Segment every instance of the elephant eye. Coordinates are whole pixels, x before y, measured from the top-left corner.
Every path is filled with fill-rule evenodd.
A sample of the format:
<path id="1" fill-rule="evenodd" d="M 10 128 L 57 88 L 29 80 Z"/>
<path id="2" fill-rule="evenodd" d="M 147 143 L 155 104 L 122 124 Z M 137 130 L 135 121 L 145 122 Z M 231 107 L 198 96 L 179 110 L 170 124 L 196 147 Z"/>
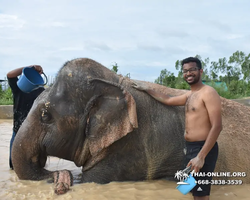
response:
<path id="1" fill-rule="evenodd" d="M 47 123 L 50 121 L 51 121 L 52 117 L 50 113 L 49 113 L 47 109 L 43 109 L 42 111 L 41 120 L 42 122 Z"/>

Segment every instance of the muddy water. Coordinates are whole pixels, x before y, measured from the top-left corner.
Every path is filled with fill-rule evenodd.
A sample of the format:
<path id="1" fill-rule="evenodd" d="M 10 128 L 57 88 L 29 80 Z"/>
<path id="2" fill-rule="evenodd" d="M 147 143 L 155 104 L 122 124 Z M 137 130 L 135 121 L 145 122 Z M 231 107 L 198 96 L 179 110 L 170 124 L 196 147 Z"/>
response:
<path id="1" fill-rule="evenodd" d="M 12 129 L 12 120 L 0 120 L 0 199 L 2 200 L 17 199 L 15 200 L 24 199 L 42 199 L 47 200 L 54 199 L 95 200 L 121 200 L 125 199 L 134 200 L 150 200 L 154 199 L 161 200 L 182 200 L 193 199 L 190 194 L 184 195 L 179 192 L 176 188 L 176 184 L 177 183 L 163 180 L 143 182 L 122 182 L 120 183 L 114 182 L 104 185 L 94 184 L 96 183 L 78 184 L 74 185 L 68 193 L 60 196 L 54 195 L 53 184 L 48 183 L 45 181 L 22 181 L 18 179 L 14 171 L 10 170 L 8 165 L 9 149 L 9 141 L 11 137 Z M 244 185 L 234 186 L 212 186 L 211 200 L 234 200 L 238 199 L 245 200 L 250 200 L 250 187 L 249 183 Z M 45 168 L 52 170 L 67 169 L 72 171 L 74 176 L 76 177 L 80 175 L 80 168 L 78 168 L 71 162 L 55 158 L 49 158 Z"/>

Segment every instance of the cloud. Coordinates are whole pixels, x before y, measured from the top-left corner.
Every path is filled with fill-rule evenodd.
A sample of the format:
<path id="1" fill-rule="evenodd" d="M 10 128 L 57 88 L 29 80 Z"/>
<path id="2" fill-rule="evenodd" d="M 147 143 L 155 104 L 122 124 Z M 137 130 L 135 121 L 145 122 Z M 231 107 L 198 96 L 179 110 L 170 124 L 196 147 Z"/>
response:
<path id="1" fill-rule="evenodd" d="M 25 23 L 25 21 L 20 19 L 15 15 L 4 14 L 0 14 L 0 29 L 2 29 L 1 32 L 5 32 L 4 31 L 5 28 L 14 30 L 19 29 L 23 27 Z"/>
<path id="2" fill-rule="evenodd" d="M 53 27 L 60 28 L 66 28 L 67 26 L 68 25 L 64 22 L 56 21 L 48 21 L 40 23 L 39 22 L 39 26 L 43 28 L 49 28 Z"/>
<path id="3" fill-rule="evenodd" d="M 57 0 L 49 1 L 37 0 L 15 1 L 15 5 L 10 1 L 2 0 L 0 11 L 0 68 L 0 78 L 4 77 L 8 70 L 30 64 L 40 64 L 48 74 L 56 74 L 60 67 L 67 61 L 75 58 L 84 57 L 91 58 L 110 68 L 116 61 L 122 74 L 130 73 L 132 78 L 139 78 L 140 74 L 143 80 L 154 81 L 162 70 L 166 68 L 170 71 L 175 72 L 175 61 L 190 56 L 200 55 L 204 58 L 209 57 L 213 60 L 229 56 L 238 49 L 250 54 L 250 47 L 248 43 L 250 35 L 249 24 L 249 11 L 250 1 L 240 1 L 236 4 L 234 0 L 204 1 L 190 0 L 189 2 L 160 0 L 156 1 L 146 0 L 124 0 L 118 1 L 108 0 L 104 1 L 98 0 L 91 1 L 83 0 Z"/>
<path id="4" fill-rule="evenodd" d="M 153 51 L 157 52 L 162 51 L 162 47 L 154 45 L 142 44 L 138 44 L 137 46 L 138 50 L 142 49 L 141 50 L 149 51 Z"/>
<path id="5" fill-rule="evenodd" d="M 189 33 L 184 31 L 185 30 L 177 30 L 177 28 L 167 28 L 163 29 L 159 29 L 158 33 L 159 35 L 160 36 L 166 38 L 176 38 L 180 39 L 188 37 L 190 37 L 190 34 Z"/>
<path id="6" fill-rule="evenodd" d="M 83 49 L 83 47 L 79 46 L 74 46 L 70 47 L 63 47 L 57 50 L 62 51 L 82 51 Z"/>

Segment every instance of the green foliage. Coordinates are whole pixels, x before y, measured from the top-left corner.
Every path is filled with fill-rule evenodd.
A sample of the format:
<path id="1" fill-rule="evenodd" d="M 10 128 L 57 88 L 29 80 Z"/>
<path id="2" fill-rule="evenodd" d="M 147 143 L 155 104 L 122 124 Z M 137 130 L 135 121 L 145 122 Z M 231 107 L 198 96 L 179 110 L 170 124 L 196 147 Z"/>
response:
<path id="1" fill-rule="evenodd" d="M 116 74 L 118 71 L 118 66 L 116 62 L 113 66 L 112 64 L 112 67 L 111 71 L 115 72 Z"/>
<path id="2" fill-rule="evenodd" d="M 234 66 L 240 68 L 243 75 L 243 80 L 245 80 L 250 81 L 250 55 L 249 53 L 246 57 L 245 53 L 240 51 L 236 51 L 229 59 L 229 62 L 230 64 L 234 64 Z"/>
<path id="3" fill-rule="evenodd" d="M 176 84 L 176 77 L 173 75 L 175 74 L 170 72 L 166 69 L 165 69 L 161 71 L 160 76 L 161 77 L 159 77 L 155 80 L 155 84 L 156 83 L 170 87 L 174 87 Z"/>
<path id="4" fill-rule="evenodd" d="M 13 103 L 12 91 L 11 91 L 10 87 L 7 89 L 3 91 L 1 86 L 0 89 L 0 105 L 12 105 Z"/>
<path id="5" fill-rule="evenodd" d="M 179 83 L 178 81 L 175 88 L 178 89 L 190 89 L 190 86 L 185 82 L 187 81 L 180 81 Z"/>
<path id="6" fill-rule="evenodd" d="M 212 81 L 213 82 L 209 82 L 211 83 L 207 85 L 209 85 L 215 89 L 218 93 L 221 96 L 228 99 L 234 99 L 238 98 L 238 96 L 234 94 L 231 94 L 229 90 L 224 88 L 227 88 L 225 83 L 219 84 L 221 85 L 216 84 L 216 82 Z"/>
<path id="7" fill-rule="evenodd" d="M 118 66 L 116 62 L 113 66 L 112 64 L 111 72 L 112 71 L 116 73 L 118 73 Z M 130 73 L 127 73 L 125 76 L 125 77 L 130 78 L 131 78 L 130 75 Z"/>
<path id="8" fill-rule="evenodd" d="M 212 61 L 208 58 L 202 59 L 200 55 L 194 56 L 201 60 L 203 69 L 202 80 L 204 81 L 216 89 L 220 96 L 230 99 L 240 98 L 250 96 L 250 54 L 246 55 L 243 51 L 236 51 L 233 55 L 229 57 L 229 59 L 225 58 L 221 58 L 217 61 Z M 189 89 L 189 85 L 184 81 L 181 72 L 182 68 L 181 64 L 181 60 L 177 60 L 175 63 L 175 67 L 178 72 L 178 76 L 176 78 L 172 73 L 165 69 L 161 71 L 160 75 L 155 81 L 155 83 L 161 84 L 171 88 L 182 89 Z M 220 85 L 215 83 L 219 81 L 225 83 Z"/>

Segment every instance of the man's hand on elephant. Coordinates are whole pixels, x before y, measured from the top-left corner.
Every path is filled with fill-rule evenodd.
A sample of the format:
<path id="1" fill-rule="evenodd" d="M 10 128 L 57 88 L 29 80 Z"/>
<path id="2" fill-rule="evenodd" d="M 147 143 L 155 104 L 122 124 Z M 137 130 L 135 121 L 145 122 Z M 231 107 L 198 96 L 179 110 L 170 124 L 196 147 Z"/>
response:
<path id="1" fill-rule="evenodd" d="M 196 156 L 196 157 L 190 160 L 187 166 L 187 167 L 191 165 L 192 167 L 191 166 L 191 171 L 195 170 L 193 171 L 195 172 L 199 172 L 202 167 L 203 167 L 205 160 Z"/>
<path id="2" fill-rule="evenodd" d="M 133 80 L 132 86 L 137 89 L 140 90 L 144 91 L 148 89 L 148 88 L 144 83 L 137 81 Z"/>

